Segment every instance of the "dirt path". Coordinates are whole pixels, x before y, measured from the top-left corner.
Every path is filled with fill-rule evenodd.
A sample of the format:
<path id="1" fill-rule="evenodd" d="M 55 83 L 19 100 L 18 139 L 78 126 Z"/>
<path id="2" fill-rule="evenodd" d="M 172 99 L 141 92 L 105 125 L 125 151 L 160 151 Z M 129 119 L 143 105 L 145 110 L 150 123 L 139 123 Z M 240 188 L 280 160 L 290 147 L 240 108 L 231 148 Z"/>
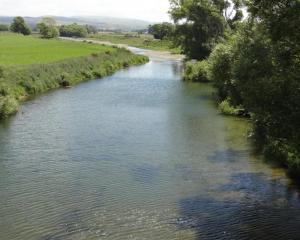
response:
<path id="1" fill-rule="evenodd" d="M 171 52 L 165 51 L 158 51 L 145 49 L 135 48 L 137 47 L 132 47 L 126 44 L 116 44 L 106 41 L 102 41 L 89 39 L 77 38 L 60 37 L 60 39 L 65 40 L 71 41 L 82 42 L 87 41 L 92 43 L 97 44 L 112 46 L 116 46 L 121 48 L 125 48 L 137 54 L 145 55 L 149 57 L 151 59 L 173 60 L 175 60 L 180 61 L 184 59 L 184 55 L 176 54 L 172 54 Z"/>

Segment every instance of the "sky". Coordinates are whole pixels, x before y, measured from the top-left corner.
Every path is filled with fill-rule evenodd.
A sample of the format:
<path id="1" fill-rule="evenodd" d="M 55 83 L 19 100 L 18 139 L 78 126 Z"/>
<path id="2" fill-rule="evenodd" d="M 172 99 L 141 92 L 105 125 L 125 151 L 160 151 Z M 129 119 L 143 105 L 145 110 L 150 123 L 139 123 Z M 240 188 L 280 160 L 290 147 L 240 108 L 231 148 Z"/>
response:
<path id="1" fill-rule="evenodd" d="M 126 18 L 131 18 L 145 20 L 155 22 L 166 21 L 170 20 L 167 12 L 169 8 L 169 0 L 83 0 L 11 0 L 0 0 L 0 16 L 14 16 L 18 15 L 23 16 L 33 16 L 33 17 L 46 15 L 65 16 L 76 16 L 80 15 L 87 16 L 108 16 Z"/>

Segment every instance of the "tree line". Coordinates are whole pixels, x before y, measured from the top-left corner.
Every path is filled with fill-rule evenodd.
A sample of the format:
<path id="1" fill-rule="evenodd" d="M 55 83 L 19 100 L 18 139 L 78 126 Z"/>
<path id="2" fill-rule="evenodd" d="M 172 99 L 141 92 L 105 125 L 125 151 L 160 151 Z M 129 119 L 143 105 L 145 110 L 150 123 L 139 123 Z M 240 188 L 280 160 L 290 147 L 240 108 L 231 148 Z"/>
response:
<path id="1" fill-rule="evenodd" d="M 254 125 L 253 134 L 258 150 L 264 153 L 267 158 L 277 160 L 289 168 L 290 172 L 300 175 L 300 0 L 279 0 L 275 1 L 265 0 L 234 0 L 230 1 L 222 0 L 170 0 L 171 5 L 170 14 L 175 24 L 173 39 L 175 44 L 181 47 L 182 51 L 188 58 L 198 60 L 186 63 L 185 79 L 193 81 L 212 82 L 216 88 L 221 110 L 229 114 L 233 114 L 251 116 Z"/>
<path id="2" fill-rule="evenodd" d="M 51 38 L 55 38 L 59 36 L 68 37 L 85 37 L 89 34 L 98 32 L 94 26 L 86 25 L 80 25 L 75 23 L 68 25 L 64 25 L 58 26 L 58 25 L 54 18 L 44 17 L 41 22 L 37 24 L 36 29 L 40 34 L 42 38 L 50 39 Z M 0 31 L 10 31 L 21 34 L 25 35 L 29 35 L 32 33 L 32 29 L 29 26 L 25 21 L 23 17 L 18 16 L 14 18 L 11 25 L 0 24 Z"/>

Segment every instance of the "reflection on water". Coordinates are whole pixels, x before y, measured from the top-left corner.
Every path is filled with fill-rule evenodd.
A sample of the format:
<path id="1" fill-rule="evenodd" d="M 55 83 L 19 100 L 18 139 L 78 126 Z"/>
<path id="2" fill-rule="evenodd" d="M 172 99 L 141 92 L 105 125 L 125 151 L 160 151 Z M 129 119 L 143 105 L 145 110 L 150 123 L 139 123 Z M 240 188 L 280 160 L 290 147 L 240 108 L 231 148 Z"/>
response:
<path id="1" fill-rule="evenodd" d="M 82 84 L 72 89 L 51 92 L 25 104 L 18 115 L 0 124 L 0 239 L 11 240 L 31 239 L 35 240 L 104 239 L 114 240 L 139 239 L 187 240 L 206 239 L 299 239 L 300 205 L 298 192 L 290 186 L 282 170 L 273 169 L 253 154 L 246 138 L 249 125 L 248 121 L 223 116 L 219 114 L 212 99 L 212 88 L 207 85 L 184 83 L 180 80 L 182 65 L 178 62 L 153 60 L 149 64 L 124 70 L 108 78 Z"/>

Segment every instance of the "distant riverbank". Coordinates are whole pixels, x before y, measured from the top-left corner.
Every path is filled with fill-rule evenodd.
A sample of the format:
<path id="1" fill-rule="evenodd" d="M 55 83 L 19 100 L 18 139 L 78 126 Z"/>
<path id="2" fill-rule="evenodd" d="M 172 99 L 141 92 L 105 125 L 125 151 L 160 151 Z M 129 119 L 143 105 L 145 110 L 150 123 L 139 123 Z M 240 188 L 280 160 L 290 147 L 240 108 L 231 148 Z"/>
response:
<path id="1" fill-rule="evenodd" d="M 128 44 L 120 43 L 114 43 L 109 41 L 105 41 L 97 40 L 92 39 L 78 38 L 60 37 L 60 39 L 68 41 L 81 42 L 87 42 L 93 44 L 97 44 L 101 45 L 110 46 L 121 48 L 125 48 L 135 53 L 137 52 L 142 55 L 144 55 L 151 58 L 157 58 L 169 60 L 176 60 L 180 61 L 184 59 L 185 57 L 184 55 L 176 53 L 172 53 L 171 51 L 165 50 L 161 50 L 143 49 L 132 46 Z"/>
<path id="2" fill-rule="evenodd" d="M 68 87 L 83 81 L 100 78 L 110 75 L 120 69 L 135 65 L 146 63 L 148 58 L 140 55 L 136 55 L 125 49 L 109 46 L 101 46 L 97 44 L 78 43 L 74 43 L 58 40 L 43 40 L 31 37 L 27 37 L 11 34 L 6 35 L 0 35 L 1 46 L 0 47 L 1 52 L 0 59 L 0 118 L 4 118 L 16 112 L 19 107 L 19 102 L 27 98 L 36 94 L 60 87 Z"/>
<path id="3" fill-rule="evenodd" d="M 123 33 L 106 33 L 102 32 L 102 33 L 93 34 L 89 35 L 89 38 L 100 41 L 113 43 L 116 44 L 123 44 L 138 48 L 151 50 L 158 51 L 166 51 L 170 52 L 174 54 L 178 54 L 181 52 L 181 48 L 175 47 L 171 40 L 167 39 L 156 39 L 150 34 L 145 34 Z"/>

